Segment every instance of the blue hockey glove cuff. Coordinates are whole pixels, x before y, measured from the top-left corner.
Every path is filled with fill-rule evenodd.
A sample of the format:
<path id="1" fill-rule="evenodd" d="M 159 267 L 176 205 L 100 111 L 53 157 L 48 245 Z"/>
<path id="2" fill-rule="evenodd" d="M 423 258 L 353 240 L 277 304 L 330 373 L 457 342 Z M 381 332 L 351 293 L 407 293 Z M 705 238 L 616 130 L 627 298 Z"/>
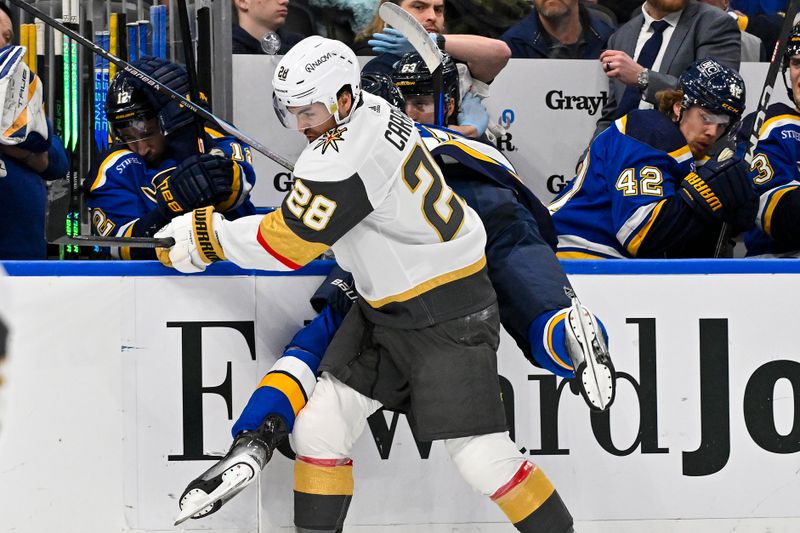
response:
<path id="1" fill-rule="evenodd" d="M 536 365 L 557 375 L 570 379 L 575 377 L 573 364 L 567 352 L 566 343 L 565 320 L 568 308 L 555 311 L 548 311 L 541 314 L 533 321 L 529 329 L 528 336 L 531 347 L 533 359 Z"/>
<path id="2" fill-rule="evenodd" d="M 566 343 L 565 319 L 570 308 L 544 312 L 534 319 L 528 331 L 528 336 L 531 347 L 533 359 L 537 365 L 557 375 L 570 379 L 575 378 L 573 362 L 569 355 Z M 606 329 L 602 322 L 595 316 L 607 343 L 608 335 Z"/>

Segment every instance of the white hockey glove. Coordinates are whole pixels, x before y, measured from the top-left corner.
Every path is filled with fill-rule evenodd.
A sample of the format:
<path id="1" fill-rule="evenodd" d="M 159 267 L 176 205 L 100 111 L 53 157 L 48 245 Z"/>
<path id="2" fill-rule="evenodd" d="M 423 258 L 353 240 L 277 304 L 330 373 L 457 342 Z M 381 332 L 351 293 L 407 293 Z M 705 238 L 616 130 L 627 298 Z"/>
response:
<path id="1" fill-rule="evenodd" d="M 170 223 L 155 234 L 155 238 L 174 238 L 175 244 L 169 249 L 157 248 L 156 253 L 162 264 L 174 268 L 183 273 L 203 272 L 210 263 L 226 259 L 217 235 L 215 224 L 219 225 L 224 219 L 222 215 L 215 212 L 213 207 L 209 206 L 184 214 L 173 219 Z"/>
<path id="2" fill-rule="evenodd" d="M 20 46 L 8 46 L 0 50 L 0 100 L 3 106 L 0 118 L 0 144 L 14 146 L 38 152 L 46 151 L 49 146 L 47 121 L 43 106 L 41 81 L 22 60 L 27 48 Z"/>

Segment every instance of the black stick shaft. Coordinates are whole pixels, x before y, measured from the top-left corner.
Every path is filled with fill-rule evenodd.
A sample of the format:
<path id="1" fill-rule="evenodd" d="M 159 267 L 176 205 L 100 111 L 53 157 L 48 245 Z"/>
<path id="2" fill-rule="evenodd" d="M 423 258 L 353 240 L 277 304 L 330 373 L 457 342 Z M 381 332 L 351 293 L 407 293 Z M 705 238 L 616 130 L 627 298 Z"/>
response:
<path id="1" fill-rule="evenodd" d="M 794 20 L 800 7 L 800 0 L 791 0 L 787 8 L 779 39 L 776 43 L 764 83 L 756 111 L 756 116 L 747 143 L 744 160 L 747 164 L 751 164 L 758 141 L 759 132 L 764 122 L 771 95 L 786 51 L 790 34 L 794 25 Z M 731 238 L 730 229 L 727 223 L 723 223 L 714 253 L 715 258 L 719 257 L 727 241 Z"/>
<path id="2" fill-rule="evenodd" d="M 122 70 L 137 78 L 155 90 L 181 103 L 186 108 L 205 119 L 217 124 L 221 129 L 232 136 L 249 145 L 275 162 L 293 172 L 294 166 L 289 160 L 273 152 L 261 143 L 242 132 L 228 122 L 205 110 L 176 92 L 161 84 L 130 64 L 98 46 L 75 31 L 65 26 L 24 0 L 9 0 L 13 4 L 34 16 L 39 18 L 45 23 L 73 39 L 78 43 L 106 59 Z"/>
<path id="3" fill-rule="evenodd" d="M 177 0 L 179 25 L 181 33 L 181 38 L 184 54 L 184 59 L 187 70 L 191 100 L 200 103 L 200 93 L 198 87 L 194 49 L 189 19 L 188 9 L 186 0 Z M 204 127 L 202 122 L 196 115 L 194 123 L 198 140 L 198 150 L 202 152 L 201 146 L 203 146 L 202 141 L 204 137 Z"/>

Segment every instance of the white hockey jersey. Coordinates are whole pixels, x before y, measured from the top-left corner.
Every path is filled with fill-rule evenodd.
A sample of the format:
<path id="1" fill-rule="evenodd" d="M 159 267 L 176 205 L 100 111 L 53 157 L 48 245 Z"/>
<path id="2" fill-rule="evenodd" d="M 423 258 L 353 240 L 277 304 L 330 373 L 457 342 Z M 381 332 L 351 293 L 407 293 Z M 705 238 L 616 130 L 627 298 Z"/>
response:
<path id="1" fill-rule="evenodd" d="M 495 299 L 486 274 L 485 233 L 479 217 L 446 184 L 439 169 L 423 143 L 412 121 L 379 97 L 362 92 L 363 102 L 354 110 L 351 120 L 308 144 L 295 166 L 295 183 L 280 209 L 263 217 L 255 227 L 252 217 L 224 223 L 218 235 L 226 257 L 244 268 L 297 269 L 332 247 L 340 266 L 352 273 L 366 312 L 372 320 L 396 327 L 420 327 L 483 309 Z"/>

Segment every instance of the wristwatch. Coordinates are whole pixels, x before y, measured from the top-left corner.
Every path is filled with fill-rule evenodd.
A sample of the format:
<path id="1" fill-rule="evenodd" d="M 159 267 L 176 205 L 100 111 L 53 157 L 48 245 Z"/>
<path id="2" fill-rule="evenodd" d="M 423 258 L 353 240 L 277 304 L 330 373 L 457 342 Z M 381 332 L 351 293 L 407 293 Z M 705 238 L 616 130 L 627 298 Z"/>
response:
<path id="1" fill-rule="evenodd" d="M 445 51 L 445 36 L 441 34 L 437 34 L 436 39 L 436 44 L 440 51 Z"/>
<path id="2" fill-rule="evenodd" d="M 638 74 L 637 82 L 637 86 L 640 91 L 643 92 L 647 89 L 649 82 L 649 69 L 645 69 Z"/>

